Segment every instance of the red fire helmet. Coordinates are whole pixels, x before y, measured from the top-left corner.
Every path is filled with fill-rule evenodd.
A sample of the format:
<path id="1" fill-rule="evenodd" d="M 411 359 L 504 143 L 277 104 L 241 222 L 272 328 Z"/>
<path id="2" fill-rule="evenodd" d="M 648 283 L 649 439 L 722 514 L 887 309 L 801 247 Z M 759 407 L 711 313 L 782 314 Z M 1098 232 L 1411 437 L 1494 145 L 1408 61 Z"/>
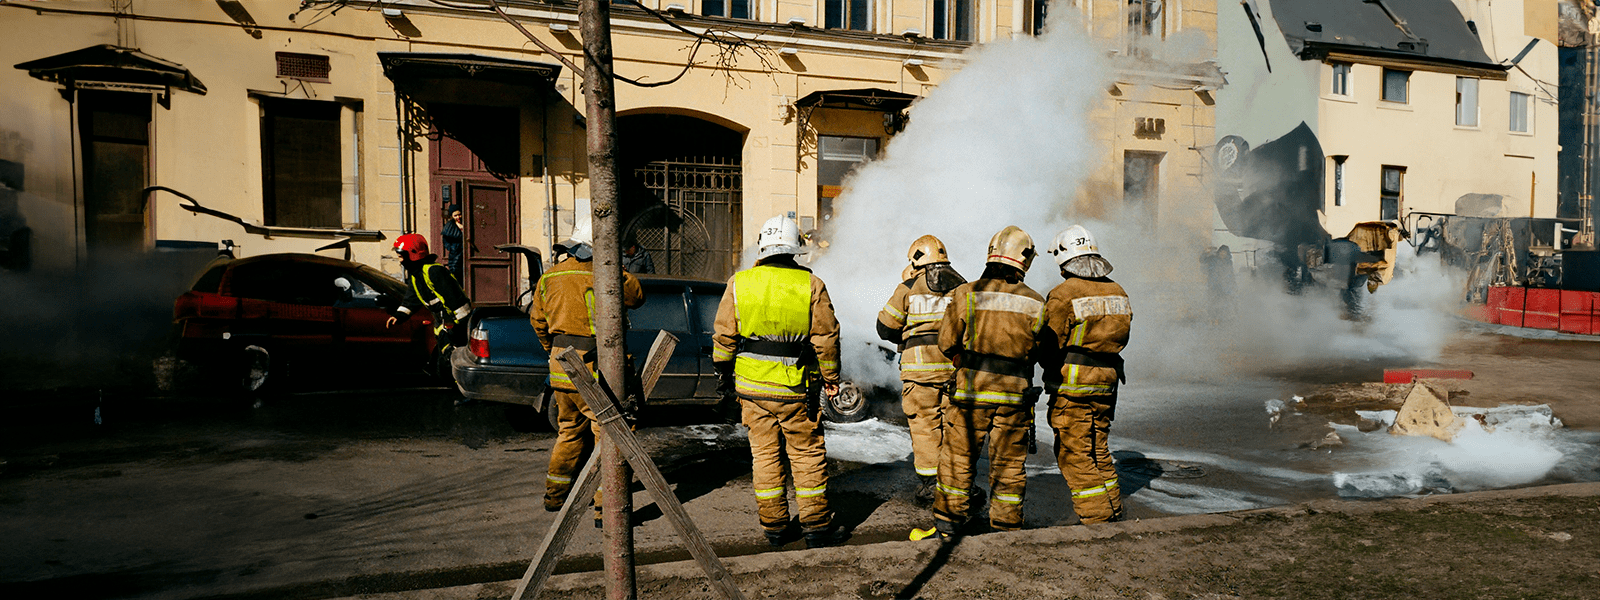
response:
<path id="1" fill-rule="evenodd" d="M 395 252 L 407 260 L 415 262 L 423 261 L 429 253 L 426 239 L 419 234 L 412 233 L 402 235 L 396 238 L 394 245 Z"/>

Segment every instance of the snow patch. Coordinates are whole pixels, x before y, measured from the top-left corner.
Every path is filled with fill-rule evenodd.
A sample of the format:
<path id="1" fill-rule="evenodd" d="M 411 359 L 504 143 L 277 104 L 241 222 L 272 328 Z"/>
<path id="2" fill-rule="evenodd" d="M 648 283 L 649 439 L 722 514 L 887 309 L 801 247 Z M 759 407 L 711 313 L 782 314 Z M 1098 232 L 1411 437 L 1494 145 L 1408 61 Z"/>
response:
<path id="1" fill-rule="evenodd" d="M 911 455 L 911 440 L 908 428 L 872 418 L 858 423 L 824 423 L 828 458 L 868 464 L 883 464 L 904 461 Z"/>

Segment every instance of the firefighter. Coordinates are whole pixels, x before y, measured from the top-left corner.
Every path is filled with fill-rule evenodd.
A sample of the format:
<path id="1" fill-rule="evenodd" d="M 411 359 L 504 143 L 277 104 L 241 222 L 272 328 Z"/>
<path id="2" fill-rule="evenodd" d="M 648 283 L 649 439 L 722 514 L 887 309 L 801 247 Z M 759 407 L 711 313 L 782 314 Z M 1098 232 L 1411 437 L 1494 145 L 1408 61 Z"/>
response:
<path id="1" fill-rule="evenodd" d="M 1032 386 L 1034 353 L 1043 324 L 1044 298 L 1023 283 L 1024 276 L 1036 254 L 1032 239 L 1021 229 L 1011 225 L 991 237 L 985 270 L 979 279 L 953 289 L 939 331 L 939 348 L 953 360 L 956 371 L 944 412 L 943 440 L 934 505 L 935 528 L 912 531 L 912 540 L 938 535 L 943 541 L 953 541 L 981 506 L 982 490 L 974 484 L 974 472 L 986 438 L 989 445 L 991 489 L 990 526 L 997 530 L 1016 530 L 1022 528 L 1022 506 L 1025 484 L 1024 466 L 1031 434 L 1033 407 L 1039 389 Z"/>
<path id="2" fill-rule="evenodd" d="M 472 310 L 471 303 L 448 268 L 437 262 L 437 255 L 430 253 L 426 240 L 422 235 L 412 233 L 399 236 L 393 246 L 402 263 L 407 285 L 407 296 L 392 312 L 385 324 L 386 329 L 411 316 L 411 306 L 426 306 L 435 318 L 433 331 L 439 340 L 429 367 L 440 369 L 441 373 L 448 373 L 447 362 L 450 349 L 465 342 L 465 328 L 456 326 L 464 323 Z"/>
<path id="3" fill-rule="evenodd" d="M 1121 352 L 1129 340 L 1132 311 L 1125 289 L 1107 277 L 1113 266 L 1100 254 L 1092 236 L 1084 227 L 1075 225 L 1057 235 L 1050 249 L 1065 280 L 1050 292 L 1046 301 L 1046 329 L 1051 336 L 1042 357 L 1045 385 L 1050 394 L 1048 420 L 1056 435 L 1055 449 L 1060 470 L 1069 485 L 1074 508 L 1083 524 L 1119 520 L 1122 513 L 1118 478 L 1108 444 L 1108 434 L 1114 414 L 1119 382 L 1124 380 Z"/>
<path id="4" fill-rule="evenodd" d="M 736 273 L 729 281 L 715 318 L 713 359 L 721 379 L 721 393 L 737 397 L 751 447 L 754 490 L 760 522 L 769 543 L 778 547 L 788 542 L 792 533 L 784 474 L 786 464 L 792 476 L 800 525 L 809 548 L 837 545 L 849 536 L 834 523 L 828 504 L 825 448 L 817 398 L 818 379 L 823 392 L 830 397 L 839 392 L 839 328 L 825 283 L 795 261 L 803 243 L 794 220 L 780 216 L 767 220 L 757 238 L 758 258 L 755 267 Z"/>
<path id="5" fill-rule="evenodd" d="M 530 309 L 530 320 L 541 344 L 552 357 L 569 347 L 580 352 L 592 375 L 599 377 L 595 369 L 594 290 L 592 237 L 588 223 L 580 223 L 569 238 L 552 248 L 560 260 L 539 278 Z M 552 512 L 560 510 L 571 490 L 582 465 L 593 450 L 600 427 L 592 411 L 578 393 L 572 381 L 557 361 L 551 360 L 549 383 L 552 390 L 552 405 L 558 412 L 558 435 L 549 460 L 544 508 Z M 631 273 L 623 272 L 623 305 L 631 310 L 642 306 L 645 300 L 640 283 Z"/>
<path id="6" fill-rule="evenodd" d="M 902 408 L 907 418 L 912 440 L 914 469 L 922 482 L 912 498 L 917 505 L 926 507 L 932 503 L 937 479 L 942 432 L 942 390 L 955 374 L 949 358 L 939 348 L 938 339 L 940 324 L 949 300 L 948 293 L 967 281 L 951 267 L 945 246 L 936 236 L 924 235 L 913 242 L 908 251 L 911 273 L 895 290 L 878 315 L 877 331 L 881 338 L 899 346 L 902 387 Z"/>

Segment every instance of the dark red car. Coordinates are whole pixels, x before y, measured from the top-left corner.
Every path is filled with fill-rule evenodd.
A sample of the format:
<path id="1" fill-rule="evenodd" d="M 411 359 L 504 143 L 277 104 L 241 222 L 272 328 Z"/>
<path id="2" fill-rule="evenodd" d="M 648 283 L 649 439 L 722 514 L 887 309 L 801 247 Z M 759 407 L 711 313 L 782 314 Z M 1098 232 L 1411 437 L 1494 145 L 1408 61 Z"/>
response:
<path id="1" fill-rule="evenodd" d="M 178 298 L 173 309 L 177 354 L 223 382 L 250 391 L 281 385 L 288 375 L 332 375 L 352 382 L 382 371 L 419 373 L 429 368 L 436 340 L 430 330 L 432 317 L 423 307 L 412 307 L 413 317 L 387 328 L 388 311 L 405 297 L 405 284 L 367 265 L 316 255 L 284 253 L 235 259 L 222 256 L 210 263 L 190 289 Z"/>

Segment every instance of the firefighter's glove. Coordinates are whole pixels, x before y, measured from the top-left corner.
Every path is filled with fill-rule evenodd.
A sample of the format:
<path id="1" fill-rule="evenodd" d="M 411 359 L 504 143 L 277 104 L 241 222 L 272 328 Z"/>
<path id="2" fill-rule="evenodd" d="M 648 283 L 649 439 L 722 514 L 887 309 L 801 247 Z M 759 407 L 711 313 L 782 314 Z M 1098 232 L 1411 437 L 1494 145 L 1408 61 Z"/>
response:
<path id="1" fill-rule="evenodd" d="M 719 396 L 726 399 L 736 397 L 734 378 L 734 362 L 732 361 L 714 363 L 717 374 L 718 380 L 717 392 Z"/>

